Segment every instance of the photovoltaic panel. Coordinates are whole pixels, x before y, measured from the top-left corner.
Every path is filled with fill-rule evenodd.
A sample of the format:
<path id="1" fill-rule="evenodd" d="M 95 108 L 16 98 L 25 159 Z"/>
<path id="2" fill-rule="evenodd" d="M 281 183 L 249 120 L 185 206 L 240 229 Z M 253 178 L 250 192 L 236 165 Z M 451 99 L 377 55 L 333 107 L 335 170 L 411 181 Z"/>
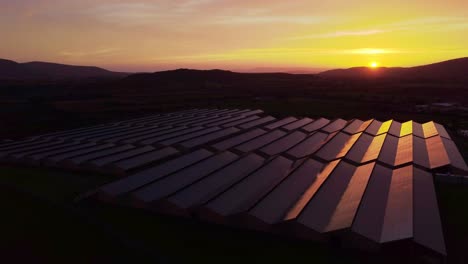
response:
<path id="1" fill-rule="evenodd" d="M 253 121 L 248 122 L 239 126 L 242 129 L 248 129 L 250 128 L 259 126 L 276 120 L 277 119 L 271 116 L 267 116 L 267 117 L 260 118 Z"/>
<path id="2" fill-rule="evenodd" d="M 257 137 L 262 135 L 266 133 L 266 131 L 261 129 L 257 129 L 241 134 L 240 135 L 231 137 L 212 146 L 214 148 L 220 150 L 226 150 L 230 148 Z"/>
<path id="3" fill-rule="evenodd" d="M 414 227 L 414 240 L 418 243 L 439 252 L 445 254 L 446 250 L 443 235 L 441 220 L 439 213 L 434 185 L 432 175 L 425 171 L 415 168 L 414 169 Z"/>
<path id="4" fill-rule="evenodd" d="M 440 173 L 438 179 L 443 179 L 443 173 L 468 173 L 467 165 L 444 127 L 434 122 L 422 124 L 412 121 L 405 122 L 370 120 L 319 119 L 290 117 L 279 120 L 266 115 L 260 110 L 238 109 L 194 109 L 186 111 L 160 114 L 85 128 L 58 132 L 0 145 L 0 162 L 93 171 L 122 177 L 101 187 L 92 197 L 129 206 L 142 207 L 170 215 L 180 215 L 242 227 L 306 238 L 329 238 L 328 232 L 339 239 L 344 235 L 352 241 L 354 235 L 368 238 L 370 243 L 400 242 L 415 243 L 445 256 L 446 252 L 433 181 L 433 173 Z"/>
<path id="5" fill-rule="evenodd" d="M 290 155 L 295 157 L 296 158 L 302 158 L 312 154 L 319 149 L 322 145 L 322 144 L 326 142 L 327 138 L 332 137 L 325 133 L 319 132 L 317 132 L 312 135 L 306 139 L 295 146 L 287 152 Z"/>
<path id="6" fill-rule="evenodd" d="M 200 179 L 234 161 L 238 157 L 234 154 L 229 152 L 225 152 L 211 157 L 185 169 L 143 187 L 132 194 L 135 198 L 144 202 L 151 202 L 168 196 Z"/>
<path id="7" fill-rule="evenodd" d="M 278 121 L 267 125 L 265 128 L 270 130 L 275 129 L 287 124 L 295 121 L 298 120 L 297 118 L 293 117 L 289 117 L 282 119 Z"/>
<path id="8" fill-rule="evenodd" d="M 228 189 L 237 182 L 243 179 L 264 164 L 264 158 L 254 154 L 250 154 L 234 162 L 222 169 L 208 176 L 184 189 L 168 198 L 168 201 L 181 208 L 187 209 L 198 205 L 199 206 L 205 203 L 218 195 Z"/>
<path id="9" fill-rule="evenodd" d="M 252 208 L 249 212 L 249 214 L 269 224 L 273 224 L 281 222 L 287 214 L 289 209 L 299 200 L 301 196 L 313 182 L 317 180 L 317 177 L 323 168 L 324 164 L 314 160 L 309 159 L 303 163 L 300 167 L 293 172 L 270 193 Z"/>
<path id="10" fill-rule="evenodd" d="M 262 197 L 275 187 L 280 181 L 286 177 L 293 162 L 280 156 L 276 158 L 225 192 L 207 204 L 205 207 L 218 215 L 225 216 L 236 214 L 249 209 L 251 207 Z"/>
<path id="11" fill-rule="evenodd" d="M 321 130 L 327 133 L 332 133 L 336 131 L 340 130 L 346 126 L 347 122 L 346 120 L 341 119 L 337 119 L 331 122 L 327 125 L 325 127 L 321 128 Z"/>
<path id="12" fill-rule="evenodd" d="M 301 129 L 308 132 L 312 132 L 320 129 L 330 123 L 330 121 L 329 119 L 321 118 L 317 120 L 316 120 L 309 124 L 306 124 L 308 125 L 302 127 Z"/>
<path id="13" fill-rule="evenodd" d="M 301 119 L 286 125 L 282 127 L 283 129 L 288 130 L 288 131 L 297 129 L 306 125 L 312 122 L 314 120 L 310 118 L 303 118 Z"/>
<path id="14" fill-rule="evenodd" d="M 163 177 L 168 175 L 202 160 L 211 156 L 213 154 L 205 149 L 201 149 L 194 152 L 190 153 L 157 166 L 140 172 L 133 175 L 111 183 L 104 186 L 100 189 L 100 193 L 108 197 L 114 197 L 118 195 L 132 191 L 156 180 Z"/>
<path id="15" fill-rule="evenodd" d="M 284 137 L 260 149 L 263 153 L 265 153 L 269 155 L 275 155 L 286 151 L 300 142 L 306 138 L 306 134 L 298 131 L 294 131 L 296 132 L 291 133 Z"/>
<path id="16" fill-rule="evenodd" d="M 249 152 L 255 150 L 276 140 L 280 138 L 285 135 L 287 133 L 279 130 L 275 130 L 268 133 L 251 140 L 236 147 L 236 149 L 245 152 Z"/>

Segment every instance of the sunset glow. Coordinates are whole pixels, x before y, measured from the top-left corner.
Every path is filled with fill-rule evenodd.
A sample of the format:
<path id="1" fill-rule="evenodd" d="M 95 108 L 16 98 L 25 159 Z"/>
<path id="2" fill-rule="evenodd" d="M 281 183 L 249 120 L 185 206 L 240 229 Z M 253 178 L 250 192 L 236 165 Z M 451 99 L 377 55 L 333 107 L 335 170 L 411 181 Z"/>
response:
<path id="1" fill-rule="evenodd" d="M 122 71 L 152 71 L 182 67 L 203 69 L 216 68 L 247 71 L 264 68 L 295 68 L 318 69 L 341 68 L 369 65 L 370 61 L 385 61 L 385 66 L 411 66 L 468 56 L 468 0 L 445 1 L 441 0 L 415 1 L 398 0 L 385 3 L 370 0 L 330 1 L 230 0 L 142 0 L 138 1 L 118 0 L 83 1 L 25 0 L 0 0 L 0 30 L 2 37 L 0 48 L 0 57 L 21 62 L 39 60 L 81 65 L 94 65 Z"/>
<path id="2" fill-rule="evenodd" d="M 377 68 L 379 66 L 377 62 L 372 62 L 368 65 L 372 68 Z"/>

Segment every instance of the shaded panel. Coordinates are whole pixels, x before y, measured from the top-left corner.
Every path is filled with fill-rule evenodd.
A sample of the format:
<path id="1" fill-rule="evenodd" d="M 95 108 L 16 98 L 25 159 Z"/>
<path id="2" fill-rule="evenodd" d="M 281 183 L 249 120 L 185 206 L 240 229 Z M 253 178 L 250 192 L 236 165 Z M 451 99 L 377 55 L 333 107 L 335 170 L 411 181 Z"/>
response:
<path id="1" fill-rule="evenodd" d="M 401 132 L 401 128 L 402 124 L 400 122 L 394 121 L 393 121 L 388 131 L 388 133 L 394 136 L 395 136 L 399 137 Z"/>
<path id="2" fill-rule="evenodd" d="M 60 141 L 45 141 L 33 142 L 17 147 L 13 147 L 0 151 L 0 157 L 6 156 L 7 155 L 11 153 L 26 152 L 28 151 L 40 149 L 46 147 L 52 147 L 53 145 L 57 145 L 64 144 L 63 141 L 59 140 Z"/>
<path id="3" fill-rule="evenodd" d="M 119 146 L 108 149 L 103 150 L 90 153 L 84 155 L 80 155 L 69 159 L 67 162 L 71 164 L 80 164 L 87 161 L 101 157 L 114 154 L 128 150 L 135 148 L 133 147 L 135 146 L 127 145 L 121 145 L 123 146 Z"/>
<path id="4" fill-rule="evenodd" d="M 318 232 L 325 232 L 329 223 L 333 216 L 335 210 L 339 204 L 343 194 L 346 190 L 347 187 L 350 182 L 356 168 L 354 166 L 344 162 L 340 162 L 336 168 L 331 174 L 317 193 L 309 202 L 297 219 L 298 222 Z"/>
<path id="5" fill-rule="evenodd" d="M 270 193 L 253 208 L 249 213 L 250 214 L 267 223 L 272 224 L 281 222 L 286 215 L 288 211 L 298 200 L 310 186 L 313 182 L 317 180 L 317 177 L 323 168 L 324 164 L 314 160 L 309 159 L 293 172 Z"/>
<path id="6" fill-rule="evenodd" d="M 253 120 L 257 120 L 260 118 L 257 116 L 252 116 L 244 118 L 243 118 L 239 120 L 225 124 L 222 125 L 222 127 L 226 127 L 237 126 Z"/>
<path id="7" fill-rule="evenodd" d="M 290 150 L 289 149 L 288 154 L 297 158 L 301 158 L 312 154 L 319 149 L 329 136 L 328 134 L 320 132 L 316 132 L 305 140 L 301 142 Z"/>
<path id="8" fill-rule="evenodd" d="M 366 165 L 361 166 L 356 169 L 344 192 L 331 217 L 326 226 L 323 230 L 325 232 L 333 231 L 343 229 L 351 227 L 357 210 L 360 203 L 363 195 L 366 188 L 372 171 L 374 167 L 375 163 L 371 163 Z"/>
<path id="9" fill-rule="evenodd" d="M 153 122 L 156 124 L 161 125 L 180 126 L 189 126 L 193 124 L 196 126 L 198 126 L 197 122 L 206 122 L 204 121 L 212 122 L 218 117 L 216 116 L 191 116 L 187 117 L 182 118 L 184 119 L 173 120 L 175 121 L 170 120 L 162 122 L 161 121 Z"/>
<path id="10" fill-rule="evenodd" d="M 213 172 L 223 167 L 238 158 L 236 155 L 230 152 L 225 152 L 209 158 L 189 167 L 169 176 L 154 182 L 140 189 L 133 193 L 134 197 L 144 202 L 149 202 L 161 199 L 187 186 Z"/>
<path id="11" fill-rule="evenodd" d="M 56 163 L 66 159 L 85 154 L 92 153 L 96 151 L 104 150 L 114 146 L 113 144 L 104 144 L 93 146 L 88 147 L 84 146 L 87 144 L 83 144 L 81 148 L 77 150 L 73 151 L 68 151 L 65 153 L 52 156 L 49 156 L 46 160 L 46 162 L 51 163 Z"/>
<path id="12" fill-rule="evenodd" d="M 413 236 L 413 166 L 407 166 L 393 171 L 391 181 L 389 192 L 388 201 L 386 207 L 385 216 L 383 224 L 382 233 L 380 242 L 386 242 L 410 238 Z"/>
<path id="13" fill-rule="evenodd" d="M 422 124 L 415 122 L 413 122 L 413 135 L 417 136 L 418 137 L 424 138 L 424 133 Z"/>
<path id="14" fill-rule="evenodd" d="M 230 116 L 222 116 L 215 119 L 201 122 L 195 122 L 194 124 L 198 126 L 202 125 L 204 126 L 211 127 L 220 125 L 234 121 L 244 118 L 246 117 L 242 116 L 238 116 L 234 117 Z"/>
<path id="15" fill-rule="evenodd" d="M 31 139 L 33 140 L 29 140 L 15 141 L 0 145 L 0 151 L 4 151 L 12 149 L 19 148 L 32 145 L 33 144 L 37 144 L 46 142 L 50 142 L 48 140 L 44 139 Z"/>
<path id="16" fill-rule="evenodd" d="M 78 141 L 88 141 L 90 140 L 97 141 L 107 137 L 115 136 L 142 130 L 149 129 L 146 127 L 119 127 L 119 128 L 102 131 L 88 134 L 81 134 L 70 136 L 64 136 L 60 138 L 67 139 L 72 139 Z"/>
<path id="17" fill-rule="evenodd" d="M 79 133 L 97 129 L 100 129 L 106 127 L 111 127 L 116 125 L 114 124 L 100 124 L 102 125 L 98 125 L 89 127 L 80 128 L 69 130 L 61 131 L 50 133 L 40 135 L 32 138 L 34 140 L 41 138 L 52 138 L 59 135 L 70 134 L 75 133 Z"/>
<path id="18" fill-rule="evenodd" d="M 201 149 L 169 161 L 157 166 L 140 172 L 130 176 L 103 186 L 99 192 L 111 197 L 115 196 L 132 191 L 136 189 L 154 181 L 177 171 L 185 167 L 189 166 L 206 158 L 207 158 L 213 154 L 207 150 Z"/>
<path id="19" fill-rule="evenodd" d="M 270 132 L 269 133 L 256 138 L 245 143 L 235 148 L 237 149 L 244 152 L 249 152 L 257 149 L 269 143 L 274 141 L 283 136 L 287 133 L 279 130 L 275 130 Z"/>
<path id="20" fill-rule="evenodd" d="M 264 127 L 267 129 L 271 130 L 282 126 L 295 121 L 298 119 L 294 117 L 288 117 L 286 118 L 285 118 L 273 123 L 266 126 Z"/>
<path id="21" fill-rule="evenodd" d="M 197 206 L 205 203 L 221 193 L 237 182 L 241 180 L 258 168 L 263 164 L 264 159 L 257 155 L 253 154 L 250 154 L 245 157 L 210 175 L 198 182 L 179 192 L 168 198 L 168 200 L 181 208 L 187 208 Z"/>
<path id="22" fill-rule="evenodd" d="M 240 125 L 239 127 L 243 129 L 246 129 L 262 125 L 263 124 L 271 122 L 277 119 L 271 116 L 267 116 L 244 124 Z"/>
<path id="23" fill-rule="evenodd" d="M 267 132 L 261 129 L 255 129 L 253 130 L 248 132 L 225 140 L 218 143 L 212 146 L 213 147 L 219 150 L 225 150 L 257 137 L 266 133 Z"/>
<path id="24" fill-rule="evenodd" d="M 441 137 L 439 136 L 434 136 L 426 139 L 426 146 L 428 154 L 429 160 L 429 164 L 431 169 L 441 167 L 450 164 L 450 161 L 444 145 Z"/>
<path id="25" fill-rule="evenodd" d="M 103 157 L 102 158 L 96 159 L 88 163 L 92 166 L 99 167 L 100 167 L 116 161 L 128 158 L 147 152 L 154 150 L 156 148 L 154 148 L 150 146 L 146 146 L 144 147 L 136 148 L 131 150 Z"/>
<path id="26" fill-rule="evenodd" d="M 439 213 L 437 200 L 432 175 L 429 173 L 415 168 L 414 171 L 414 241 L 445 255 L 446 253 L 442 229 L 441 219 Z"/>
<path id="27" fill-rule="evenodd" d="M 354 220 L 352 227 L 353 231 L 376 242 L 380 241 L 381 234 L 385 215 L 385 211 L 389 193 L 392 176 L 392 170 L 377 164 L 376 164 L 371 176 L 369 182 Z"/>
<path id="28" fill-rule="evenodd" d="M 230 189 L 206 205 L 206 207 L 220 215 L 226 216 L 242 212 L 247 210 L 251 207 L 262 197 L 278 184 L 283 179 L 286 177 L 293 162 L 283 157 L 277 157 L 266 165 L 234 186 Z"/>
<path id="29" fill-rule="evenodd" d="M 330 123 L 330 121 L 329 119 L 321 118 L 301 128 L 303 130 L 308 132 L 312 132 L 317 130 L 325 126 Z"/>
<path id="30" fill-rule="evenodd" d="M 382 126 L 382 122 L 377 120 L 373 120 L 371 124 L 366 128 L 365 132 L 372 135 L 377 135 L 381 126 Z"/>
<path id="31" fill-rule="evenodd" d="M 252 110 L 243 112 L 242 115 L 247 116 L 261 114 L 265 112 L 262 110 L 258 109 L 256 110 Z"/>
<path id="32" fill-rule="evenodd" d="M 188 126 L 202 126 L 206 124 L 215 122 L 220 121 L 231 118 L 231 116 L 210 116 L 205 118 L 197 120 L 190 120 L 187 122 L 181 124 L 179 125 Z"/>
<path id="33" fill-rule="evenodd" d="M 282 127 L 284 129 L 289 131 L 292 130 L 297 129 L 312 122 L 314 120 L 310 118 L 303 118 L 301 119 L 286 125 Z"/>
<path id="34" fill-rule="evenodd" d="M 361 163 L 362 158 L 363 158 L 375 137 L 372 136 L 367 134 L 362 134 L 347 154 L 346 154 L 345 158 L 350 160 L 356 163 Z"/>
<path id="35" fill-rule="evenodd" d="M 144 145 L 150 145 L 160 141 L 175 137 L 187 134 L 204 129 L 203 127 L 194 127 L 185 129 L 175 132 L 168 133 L 164 133 L 164 135 L 157 136 L 155 137 L 151 137 L 141 141 L 140 143 Z"/>
<path id="36" fill-rule="evenodd" d="M 250 118 L 247 118 L 243 116 L 235 116 L 237 117 L 232 117 L 224 120 L 211 123 L 206 124 L 207 127 L 218 126 L 219 126 L 223 125 L 228 124 L 228 125 L 234 123 L 233 127 L 235 125 L 237 121 L 247 119 L 246 122 L 251 120 L 251 116 Z"/>
<path id="37" fill-rule="evenodd" d="M 168 139 L 157 143 L 167 146 L 174 144 L 190 139 L 197 137 L 216 131 L 220 130 L 220 128 L 216 127 L 213 127 L 209 128 L 201 130 L 187 134 L 183 135 L 173 138 Z"/>
<path id="38" fill-rule="evenodd" d="M 347 125 L 343 131 L 350 134 L 353 134 L 365 131 L 370 124 L 372 123 L 373 119 L 365 121 L 359 120 L 360 119 L 356 119 L 351 122 L 351 123 Z"/>
<path id="39" fill-rule="evenodd" d="M 330 133 L 340 130 L 346 126 L 347 122 L 346 120 L 340 119 L 336 119 L 321 129 L 321 130 L 325 132 Z"/>
<path id="40" fill-rule="evenodd" d="M 299 215 L 304 209 L 309 202 L 315 195 L 319 189 L 328 178 L 334 170 L 340 161 L 341 160 L 336 160 L 327 164 L 319 173 L 316 177 L 313 183 L 309 186 L 307 188 L 299 198 L 290 209 L 289 209 L 284 218 L 285 221 L 290 220 L 296 219 Z"/>
<path id="41" fill-rule="evenodd" d="M 435 126 L 437 130 L 439 135 L 444 138 L 451 139 L 451 138 L 445 128 L 445 127 L 437 123 L 434 123 Z"/>
<path id="42" fill-rule="evenodd" d="M 186 148 L 192 148 L 197 146 L 202 145 L 226 136 L 239 132 L 240 130 L 236 128 L 232 127 L 231 127 L 219 131 L 202 136 L 180 143 L 180 145 Z"/>
<path id="43" fill-rule="evenodd" d="M 38 159 L 45 157 L 49 155 L 53 155 L 53 154 L 65 152 L 69 150 L 73 150 L 80 147 L 81 144 L 77 142 L 64 142 L 60 144 L 52 144 L 49 146 L 45 146 L 39 149 L 35 148 L 31 150 L 27 151 L 24 151 L 16 152 L 9 154 L 10 159 L 11 158 L 18 159 L 25 157 L 32 156 L 38 157 Z M 94 143 L 91 143 L 86 145 L 90 146 L 88 145 L 94 145 Z"/>
<path id="44" fill-rule="evenodd" d="M 451 165 L 452 166 L 459 169 L 463 170 L 464 172 L 468 172 L 468 167 L 459 151 L 456 146 L 454 142 L 450 139 L 442 138 L 442 140 L 449 158 Z"/>
<path id="45" fill-rule="evenodd" d="M 301 132 L 296 131 L 292 133 L 260 149 L 263 153 L 270 155 L 275 155 L 283 152 L 287 150 L 302 141 L 306 136 L 306 134 Z"/>
<path id="46" fill-rule="evenodd" d="M 150 129 L 145 130 L 134 133 L 125 133 L 120 136 L 115 136 L 104 138 L 103 137 L 102 141 L 107 142 L 118 142 L 129 139 L 131 140 L 137 137 L 142 136 L 151 137 L 149 136 L 154 135 L 157 133 L 163 134 L 166 133 L 171 133 L 166 131 L 170 131 L 172 127 L 168 126 L 164 126 L 166 127 L 154 127 Z"/>
<path id="47" fill-rule="evenodd" d="M 169 134 L 172 135 L 172 133 L 186 129 L 190 129 L 189 128 L 181 126 L 179 127 L 172 128 L 154 133 L 147 134 L 140 136 L 129 138 L 122 141 L 122 143 L 131 144 L 129 143 L 133 144 L 143 140 L 148 139 L 154 138 L 158 136 L 163 135 Z"/>
<path id="48" fill-rule="evenodd" d="M 162 149 L 153 151 L 127 159 L 121 160 L 112 164 L 111 163 L 111 167 L 121 170 L 128 170 L 132 169 L 151 163 L 162 159 L 178 153 L 178 151 L 171 147 L 167 147 Z"/>
<path id="49" fill-rule="evenodd" d="M 386 135 L 385 141 L 379 156 L 378 160 L 392 166 L 395 164 L 395 160 L 398 147 L 398 138 L 390 135 Z"/>
<path id="50" fill-rule="evenodd" d="M 349 150 L 354 144 L 359 137 L 360 137 L 362 133 L 351 135 L 347 134 L 340 132 L 337 134 L 314 155 L 328 161 L 345 156 Z"/>
<path id="51" fill-rule="evenodd" d="M 413 137 L 413 160 L 414 164 L 416 164 L 422 166 L 426 168 L 430 168 L 428 153 L 426 146 L 426 140 L 422 138 L 418 137 Z"/>

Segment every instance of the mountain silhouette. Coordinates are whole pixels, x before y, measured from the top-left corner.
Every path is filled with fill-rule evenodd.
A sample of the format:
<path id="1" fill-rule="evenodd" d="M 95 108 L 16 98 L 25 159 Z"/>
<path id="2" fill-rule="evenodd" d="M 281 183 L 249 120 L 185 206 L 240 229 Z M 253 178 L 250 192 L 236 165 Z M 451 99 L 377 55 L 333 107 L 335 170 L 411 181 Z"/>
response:
<path id="1" fill-rule="evenodd" d="M 393 67 L 389 68 L 383 67 L 379 68 L 357 67 L 346 69 L 339 69 L 326 71 L 319 74 L 319 76 L 329 78 L 350 78 L 354 79 L 367 78 L 388 78 L 390 79 L 415 80 L 419 79 L 424 80 L 456 81 L 468 81 L 468 57 L 465 57 L 426 65 L 406 68 L 398 67 Z"/>
<path id="2" fill-rule="evenodd" d="M 88 66 L 76 66 L 53 63 L 45 62 L 35 62 L 19 63 L 10 60 L 0 59 L 0 79 L 26 80 L 37 79 L 71 79 L 94 78 L 123 77 L 128 74 L 109 71 L 98 67 Z"/>

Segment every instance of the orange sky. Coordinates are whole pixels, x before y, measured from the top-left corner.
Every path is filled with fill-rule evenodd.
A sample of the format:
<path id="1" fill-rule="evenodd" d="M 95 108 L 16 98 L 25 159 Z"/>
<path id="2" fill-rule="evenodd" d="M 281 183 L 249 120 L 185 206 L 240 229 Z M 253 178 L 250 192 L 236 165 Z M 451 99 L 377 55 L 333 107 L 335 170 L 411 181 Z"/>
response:
<path id="1" fill-rule="evenodd" d="M 249 70 L 263 68 L 319 69 L 367 65 L 374 61 L 383 66 L 411 66 L 468 56 L 468 0 L 405 0 L 381 1 L 370 0 L 326 1 L 297 0 L 293 1 L 233 0 L 163 0 L 159 1 L 87 0 L 0 0 L 0 57 L 21 62 L 36 60 L 82 65 L 95 65 L 121 71 L 152 71 L 182 67 L 195 68 L 219 68 L 235 70 Z"/>

